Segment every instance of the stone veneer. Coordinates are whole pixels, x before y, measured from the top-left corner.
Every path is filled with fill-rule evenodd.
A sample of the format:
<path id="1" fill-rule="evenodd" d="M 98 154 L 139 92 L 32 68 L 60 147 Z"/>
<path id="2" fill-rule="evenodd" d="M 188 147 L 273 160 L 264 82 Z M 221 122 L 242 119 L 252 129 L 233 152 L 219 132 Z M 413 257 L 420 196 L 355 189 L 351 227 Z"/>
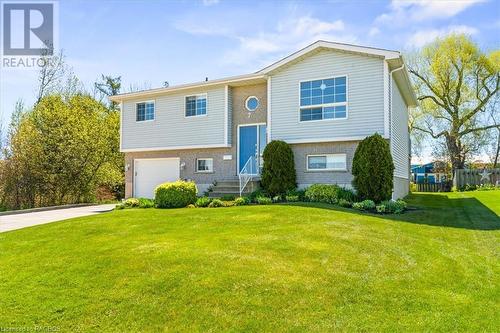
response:
<path id="1" fill-rule="evenodd" d="M 308 143 L 306 144 L 292 144 L 291 146 L 294 153 L 295 167 L 296 168 L 297 182 L 300 189 L 316 183 L 331 184 L 337 184 L 346 187 L 351 187 L 352 178 L 352 163 L 355 151 L 359 141 L 349 141 L 347 142 Z M 334 154 L 337 153 L 346 153 L 347 171 L 307 171 L 307 155 L 324 154 Z"/>

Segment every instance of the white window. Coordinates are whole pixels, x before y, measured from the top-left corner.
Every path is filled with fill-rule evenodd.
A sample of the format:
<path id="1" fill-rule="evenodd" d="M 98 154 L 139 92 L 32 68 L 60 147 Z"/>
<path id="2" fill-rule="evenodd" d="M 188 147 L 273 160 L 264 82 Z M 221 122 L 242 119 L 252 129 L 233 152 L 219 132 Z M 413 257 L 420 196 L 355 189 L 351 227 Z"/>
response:
<path id="1" fill-rule="evenodd" d="M 204 173 L 202 172 L 208 173 L 213 172 L 213 159 L 211 158 L 198 158 L 200 159 L 196 159 L 196 172 L 197 172 Z"/>
<path id="2" fill-rule="evenodd" d="M 320 155 L 307 155 L 307 171 L 333 171 L 337 170 L 344 171 L 347 169 L 346 162 L 346 154 L 324 154 Z"/>
<path id="3" fill-rule="evenodd" d="M 204 95 L 187 96 L 185 100 L 185 116 L 187 117 L 198 116 L 206 115 L 207 113 L 207 94 L 202 94 Z"/>
<path id="4" fill-rule="evenodd" d="M 153 101 L 149 101 L 147 102 L 141 102 L 136 104 L 136 121 L 140 122 L 141 121 L 145 121 L 154 120 L 155 116 L 155 105 Z"/>
<path id="5" fill-rule="evenodd" d="M 343 119 L 347 118 L 347 76 L 338 77 L 308 81 L 304 81 L 300 83 L 300 122 L 334 119 Z"/>

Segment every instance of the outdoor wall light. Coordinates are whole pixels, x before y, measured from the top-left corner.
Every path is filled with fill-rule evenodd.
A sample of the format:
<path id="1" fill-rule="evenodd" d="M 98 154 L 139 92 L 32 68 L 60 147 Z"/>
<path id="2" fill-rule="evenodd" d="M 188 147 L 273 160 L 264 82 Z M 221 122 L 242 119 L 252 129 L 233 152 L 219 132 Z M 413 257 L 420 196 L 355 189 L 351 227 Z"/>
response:
<path id="1" fill-rule="evenodd" d="M 130 169 L 130 164 L 126 164 L 125 167 L 125 172 L 129 171 Z"/>
<path id="2" fill-rule="evenodd" d="M 184 163 L 183 161 L 180 165 L 180 167 L 183 171 L 185 169 L 186 165 L 185 161 Z"/>

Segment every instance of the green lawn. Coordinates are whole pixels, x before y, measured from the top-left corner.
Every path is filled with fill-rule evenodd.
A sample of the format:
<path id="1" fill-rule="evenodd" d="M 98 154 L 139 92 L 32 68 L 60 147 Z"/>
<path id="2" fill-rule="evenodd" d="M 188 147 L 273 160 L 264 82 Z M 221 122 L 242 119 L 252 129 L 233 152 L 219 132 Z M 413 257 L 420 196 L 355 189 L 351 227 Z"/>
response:
<path id="1" fill-rule="evenodd" d="M 207 331 L 400 331 L 500 331 L 500 191 L 444 194 L 414 194 L 408 201 L 417 209 L 400 216 L 385 217 L 363 214 L 322 205 L 288 205 L 254 206 L 211 209 L 143 210 L 124 210 L 24 229 L 0 234 L 0 328 L 44 326 L 56 327 L 61 331 L 114 331 L 118 332 Z"/>

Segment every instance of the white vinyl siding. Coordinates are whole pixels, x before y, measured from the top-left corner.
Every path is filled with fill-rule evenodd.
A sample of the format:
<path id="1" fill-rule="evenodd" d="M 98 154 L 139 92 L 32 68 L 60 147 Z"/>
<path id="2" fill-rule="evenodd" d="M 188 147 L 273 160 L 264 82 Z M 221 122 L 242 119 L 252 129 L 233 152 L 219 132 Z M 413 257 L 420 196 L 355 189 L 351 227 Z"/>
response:
<path id="1" fill-rule="evenodd" d="M 376 133 L 384 134 L 384 100 L 383 59 L 374 57 L 328 50 L 324 50 L 306 57 L 298 62 L 283 69 L 272 75 L 272 88 L 269 100 L 271 112 L 271 140 L 283 140 L 293 142 L 306 141 L 313 142 L 317 140 L 322 141 L 330 139 L 334 142 L 336 138 L 357 137 L 363 137 Z M 300 108 L 300 82 L 322 78 L 340 77 L 347 76 L 347 85 L 348 117 L 338 121 L 301 121 L 298 115 Z"/>
<path id="2" fill-rule="evenodd" d="M 168 149 L 168 147 L 205 146 L 225 145 L 224 131 L 225 102 L 225 93 L 224 86 L 202 91 L 191 90 L 187 92 L 178 92 L 160 96 L 155 98 L 155 121 L 136 122 L 136 103 L 142 100 L 124 101 L 122 111 L 122 149 Z M 185 117 L 185 97 L 207 92 L 207 114 L 202 117 Z"/>
<path id="3" fill-rule="evenodd" d="M 408 108 L 397 86 L 396 82 L 392 79 L 392 114 L 390 118 L 391 120 L 391 137 L 390 141 L 391 145 L 391 149 L 395 167 L 394 176 L 409 179 L 409 159 L 410 149 L 408 123 Z"/>

